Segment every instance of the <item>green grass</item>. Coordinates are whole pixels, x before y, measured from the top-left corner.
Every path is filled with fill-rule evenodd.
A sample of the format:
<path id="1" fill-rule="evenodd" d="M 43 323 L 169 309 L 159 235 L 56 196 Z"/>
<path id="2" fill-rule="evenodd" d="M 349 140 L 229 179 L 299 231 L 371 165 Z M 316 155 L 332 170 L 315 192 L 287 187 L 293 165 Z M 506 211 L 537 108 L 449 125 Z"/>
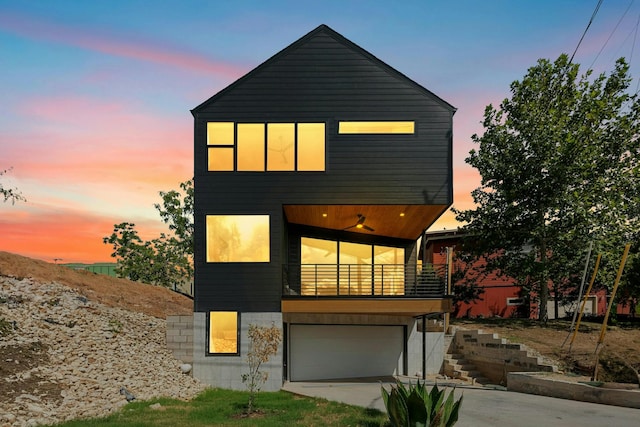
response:
<path id="1" fill-rule="evenodd" d="M 386 414 L 376 410 L 347 405 L 324 400 L 299 396 L 284 392 L 259 392 L 256 402 L 256 407 L 260 414 L 250 417 L 242 417 L 249 397 L 247 392 L 218 389 L 209 389 L 188 402 L 165 398 L 129 403 L 118 412 L 103 418 L 87 419 L 71 421 L 55 425 L 66 427 L 105 426 L 127 426 L 131 427 L 154 426 L 176 427 L 185 426 L 331 426 L 352 426 L 377 427 L 384 426 L 387 420 Z M 158 403 L 162 406 L 158 409 L 153 409 L 149 406 Z"/>

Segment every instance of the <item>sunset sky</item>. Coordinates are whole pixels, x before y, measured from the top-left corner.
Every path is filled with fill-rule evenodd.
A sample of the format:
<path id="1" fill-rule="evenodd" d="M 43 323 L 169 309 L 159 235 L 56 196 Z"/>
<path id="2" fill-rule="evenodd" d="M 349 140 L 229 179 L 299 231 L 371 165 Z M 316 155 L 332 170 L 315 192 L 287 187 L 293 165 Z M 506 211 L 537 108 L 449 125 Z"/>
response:
<path id="1" fill-rule="evenodd" d="M 143 238 L 154 238 L 164 227 L 152 205 L 160 201 L 157 191 L 174 189 L 193 174 L 193 122 L 190 110 L 319 25 L 324 23 L 458 108 L 454 118 L 454 207 L 471 207 L 470 191 L 479 185 L 479 175 L 463 162 L 472 146 L 471 134 L 482 133 L 481 122 L 485 106 L 508 97 L 510 82 L 521 78 L 539 58 L 555 59 L 561 53 L 573 54 L 598 0 L 460 1 L 271 1 L 137 1 L 133 0 L 83 1 L 0 1 L 0 170 L 14 168 L 0 179 L 5 188 L 18 188 L 27 199 L 27 203 L 0 203 L 0 251 L 7 251 L 48 261 L 75 262 L 112 261 L 110 247 L 101 243 L 117 222 L 135 222 Z M 604 0 L 573 61 L 600 72 L 611 70 L 617 57 L 630 58 L 632 76 L 640 75 L 640 38 L 636 47 L 640 5 L 626 0 Z M 448 212 L 431 229 L 453 228 L 458 225 Z"/>

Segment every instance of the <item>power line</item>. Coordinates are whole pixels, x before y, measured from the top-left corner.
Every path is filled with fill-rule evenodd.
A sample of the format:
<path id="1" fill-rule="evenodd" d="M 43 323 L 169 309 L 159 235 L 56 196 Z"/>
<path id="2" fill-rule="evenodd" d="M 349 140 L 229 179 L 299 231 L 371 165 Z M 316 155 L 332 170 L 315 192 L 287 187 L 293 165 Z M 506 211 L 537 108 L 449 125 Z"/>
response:
<path id="1" fill-rule="evenodd" d="M 592 69 L 596 61 L 616 31 L 618 27 L 626 15 L 633 4 L 635 0 L 631 0 L 627 8 L 619 20 L 600 50 L 594 59 L 592 63 L 588 69 Z"/>
<path id="2" fill-rule="evenodd" d="M 604 0 L 599 0 L 593 13 L 580 39 L 571 57 L 569 62 L 572 63 L 573 59 L 579 48 L 586 34 L 596 15 L 603 1 Z"/>

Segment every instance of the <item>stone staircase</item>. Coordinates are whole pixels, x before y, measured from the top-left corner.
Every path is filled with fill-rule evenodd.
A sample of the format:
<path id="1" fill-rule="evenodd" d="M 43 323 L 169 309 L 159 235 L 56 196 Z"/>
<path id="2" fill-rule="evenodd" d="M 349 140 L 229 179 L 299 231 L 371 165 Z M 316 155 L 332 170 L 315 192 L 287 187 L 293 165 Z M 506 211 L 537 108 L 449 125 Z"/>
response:
<path id="1" fill-rule="evenodd" d="M 506 384 L 506 377 L 508 372 L 518 371 L 533 372 L 540 371 L 557 372 L 559 368 L 541 357 L 533 350 L 522 344 L 514 344 L 496 334 L 486 333 L 481 330 L 466 330 L 455 327 L 451 327 L 450 333 L 446 335 L 444 344 L 446 351 L 443 366 L 443 374 L 449 377 L 467 381 L 473 384 Z"/>
<path id="2" fill-rule="evenodd" d="M 457 348 L 455 346 L 453 342 L 454 335 L 446 334 L 444 344 L 447 351 L 444 357 L 443 366 L 443 374 L 447 377 L 464 381 L 474 384 L 486 384 L 490 381 L 485 377 L 482 374 L 473 363 L 466 359 L 462 353 L 456 353 Z"/>

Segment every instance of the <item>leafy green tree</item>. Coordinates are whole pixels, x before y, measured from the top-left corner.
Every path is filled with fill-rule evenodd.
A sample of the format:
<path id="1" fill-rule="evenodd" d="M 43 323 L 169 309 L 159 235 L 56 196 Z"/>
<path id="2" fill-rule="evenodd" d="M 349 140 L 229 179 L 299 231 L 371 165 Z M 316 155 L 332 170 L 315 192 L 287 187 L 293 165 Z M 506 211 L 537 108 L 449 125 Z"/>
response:
<path id="1" fill-rule="evenodd" d="M 27 201 L 17 189 L 5 188 L 0 181 L 0 195 L 3 199 L 3 202 L 6 202 L 10 200 L 13 205 L 17 201 Z M 4 175 L 9 172 L 11 168 L 3 170 L 0 170 L 0 177 Z"/>
<path id="2" fill-rule="evenodd" d="M 173 190 L 168 192 L 160 192 L 163 202 L 153 206 L 158 210 L 163 221 L 169 225 L 170 234 L 161 233 L 160 237 L 144 242 L 140 237 L 133 223 L 125 222 L 115 225 L 111 235 L 103 238 L 103 243 L 112 245 L 113 249 L 112 257 L 116 258 L 117 262 L 116 273 L 121 277 L 136 281 L 167 287 L 171 287 L 191 279 L 193 275 L 193 181 L 189 180 L 179 184 L 182 192 Z"/>
<path id="3" fill-rule="evenodd" d="M 579 280 L 587 242 L 593 241 L 598 251 L 611 261 L 603 266 L 605 272 L 610 271 L 619 258 L 615 256 L 639 225 L 638 207 L 640 191 L 640 108 L 637 95 L 627 93 L 631 80 L 626 62 L 620 58 L 611 74 L 592 76 L 591 70 L 579 76 L 579 65 L 571 63 L 566 55 L 561 55 L 554 63 L 542 58 L 521 80 L 511 83 L 511 97 L 504 100 L 499 107 L 487 106 L 484 115 L 484 134 L 471 136 L 480 149 L 471 151 L 465 161 L 480 172 L 482 185 L 471 193 L 477 207 L 464 211 L 454 210 L 458 220 L 467 224 L 462 228 L 474 242 L 468 246 L 475 257 L 486 259 L 486 268 L 498 274 L 512 277 L 531 295 L 537 296 L 539 303 L 539 318 L 545 319 L 550 288 L 558 296 L 573 288 Z"/>
<path id="4" fill-rule="evenodd" d="M 637 307 L 640 300 L 640 240 L 636 237 L 635 243 L 632 247 L 625 268 L 619 292 L 618 301 L 622 304 L 629 306 L 631 317 L 635 317 Z"/>

